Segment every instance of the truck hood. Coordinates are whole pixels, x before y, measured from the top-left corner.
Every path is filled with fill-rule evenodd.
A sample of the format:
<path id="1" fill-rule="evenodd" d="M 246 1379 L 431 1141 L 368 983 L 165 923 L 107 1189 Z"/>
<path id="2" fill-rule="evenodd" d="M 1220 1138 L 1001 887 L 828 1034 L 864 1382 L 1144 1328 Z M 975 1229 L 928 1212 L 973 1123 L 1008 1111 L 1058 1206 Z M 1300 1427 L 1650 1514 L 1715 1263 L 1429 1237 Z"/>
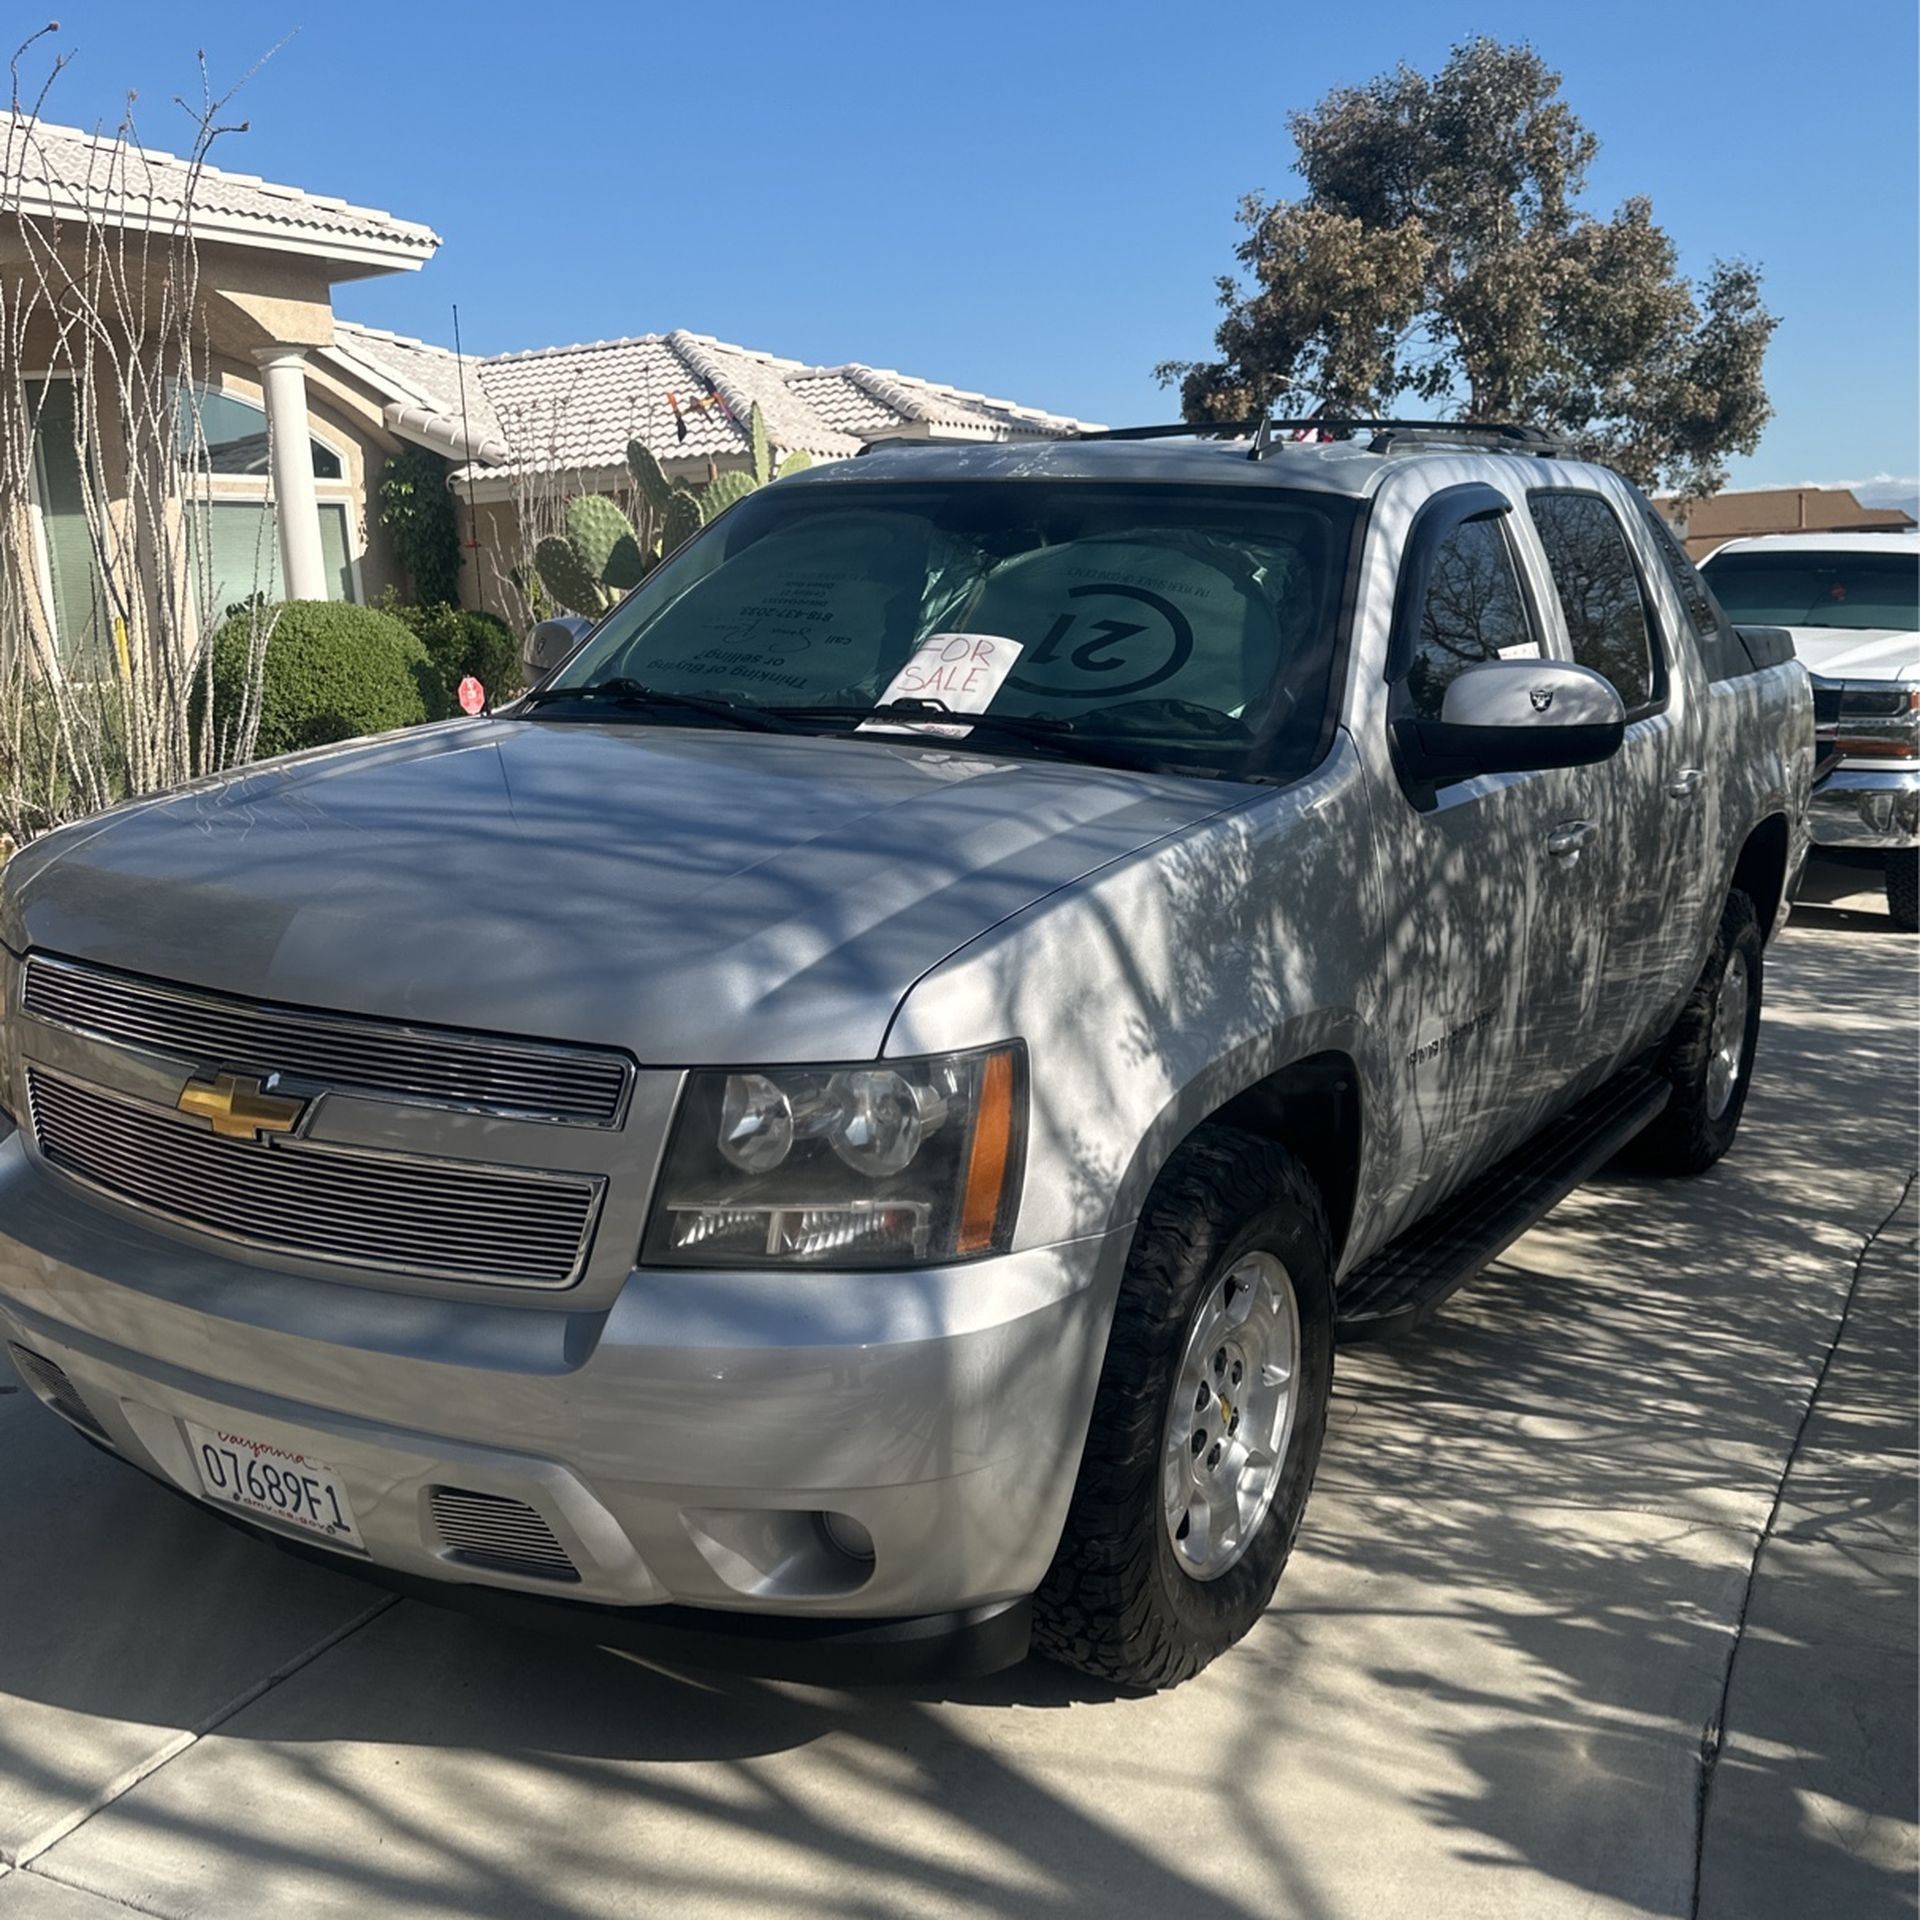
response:
<path id="1" fill-rule="evenodd" d="M 1920 679 L 1920 633 L 1902 630 L 1850 629 L 1798 626 L 1785 629 L 1791 634 L 1796 654 L 1811 673 L 1827 678 L 1884 679 Z"/>
<path id="2" fill-rule="evenodd" d="M 8 942 L 243 996 L 439 1025 L 624 1047 L 650 1065 L 874 1057 L 900 1000 L 921 974 L 986 929 L 1100 865 L 1248 797 L 1243 787 L 891 742 L 574 723 L 482 719 L 269 762 L 105 814 L 34 843 L 10 863 L 0 924 Z"/>

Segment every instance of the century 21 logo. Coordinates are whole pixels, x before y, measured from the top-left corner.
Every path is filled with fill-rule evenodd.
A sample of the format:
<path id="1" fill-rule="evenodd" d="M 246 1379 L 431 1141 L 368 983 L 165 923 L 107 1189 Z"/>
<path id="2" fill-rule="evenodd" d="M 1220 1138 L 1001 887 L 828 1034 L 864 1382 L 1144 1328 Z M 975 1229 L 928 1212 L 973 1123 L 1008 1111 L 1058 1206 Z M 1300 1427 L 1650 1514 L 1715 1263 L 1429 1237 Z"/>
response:
<path id="1" fill-rule="evenodd" d="M 1194 649 L 1193 631 L 1185 616 L 1168 599 L 1143 588 L 1112 582 L 1069 588 L 1066 598 L 1122 599 L 1142 606 L 1155 617 L 1148 621 L 1108 617 L 1089 620 L 1082 612 L 1062 613 L 1039 643 L 1019 662 L 1022 671 L 1010 675 L 1008 685 L 1035 695 L 1097 694 L 1106 699 L 1138 693 L 1173 678 L 1188 663 Z M 1130 670 L 1137 676 L 1120 682 L 1092 678 Z M 1067 678 L 1034 677 L 1034 670 L 1049 667 Z M 1079 633 L 1087 636 L 1069 646 Z"/>

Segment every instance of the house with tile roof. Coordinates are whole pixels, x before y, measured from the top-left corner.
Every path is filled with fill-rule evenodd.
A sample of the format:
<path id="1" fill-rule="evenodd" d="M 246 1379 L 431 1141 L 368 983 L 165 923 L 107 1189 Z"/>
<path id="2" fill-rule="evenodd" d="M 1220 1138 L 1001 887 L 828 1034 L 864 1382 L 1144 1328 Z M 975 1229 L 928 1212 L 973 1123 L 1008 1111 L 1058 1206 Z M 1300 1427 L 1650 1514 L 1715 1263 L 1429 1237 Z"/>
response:
<path id="1" fill-rule="evenodd" d="M 1057 437 L 1081 425 L 1068 417 L 857 362 L 816 366 L 684 330 L 490 356 L 472 355 L 344 321 L 333 312 L 334 288 L 372 275 L 420 270 L 441 245 L 429 227 L 379 211 L 98 134 L 0 114 L 0 293 L 25 244 L 71 245 L 84 233 L 192 238 L 203 365 L 195 366 L 196 460 L 204 462 L 202 528 L 209 618 L 255 589 L 274 597 L 368 599 L 408 586 L 380 518 L 379 481 L 388 458 L 411 446 L 439 455 L 460 516 L 465 600 L 501 608 L 504 584 L 530 550 L 538 511 L 581 491 L 623 492 L 628 442 L 644 440 L 671 475 L 697 487 L 714 474 L 750 465 L 748 420 L 758 404 L 775 448 L 837 460 L 883 438 L 986 440 Z M 69 379 L 52 342 L 22 375 L 21 400 L 32 419 L 33 503 L 52 654 L 71 663 L 97 644 L 107 614 L 99 511 L 86 511 L 88 490 L 121 483 L 107 407 L 96 429 L 79 415 L 86 382 Z"/>

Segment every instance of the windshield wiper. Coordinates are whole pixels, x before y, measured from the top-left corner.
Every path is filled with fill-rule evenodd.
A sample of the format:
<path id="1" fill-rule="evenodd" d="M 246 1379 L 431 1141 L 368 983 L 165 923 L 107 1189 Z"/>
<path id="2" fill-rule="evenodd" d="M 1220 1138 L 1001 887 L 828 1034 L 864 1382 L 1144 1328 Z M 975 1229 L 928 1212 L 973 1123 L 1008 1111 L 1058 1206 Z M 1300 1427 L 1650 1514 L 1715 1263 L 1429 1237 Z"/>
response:
<path id="1" fill-rule="evenodd" d="M 1064 717 L 1044 715 L 1010 715 L 952 710 L 936 698 L 903 698 L 870 707 L 844 706 L 783 706 L 769 710 L 790 723 L 806 719 L 889 721 L 918 726 L 935 725 L 980 729 L 1050 748 L 1071 759 L 1090 764 L 1114 766 L 1139 771 L 1158 771 L 1158 761 L 1080 737 L 1075 722 Z M 940 744 L 942 736 L 915 736 L 933 744 Z"/>
<path id="2" fill-rule="evenodd" d="M 743 729 L 777 732 L 800 731 L 775 711 L 751 704 L 651 687 L 631 677 L 619 677 L 578 687 L 551 687 L 529 694 L 521 701 L 520 712 L 527 712 L 555 702 L 603 700 L 627 707 L 645 707 L 697 713 Z"/>

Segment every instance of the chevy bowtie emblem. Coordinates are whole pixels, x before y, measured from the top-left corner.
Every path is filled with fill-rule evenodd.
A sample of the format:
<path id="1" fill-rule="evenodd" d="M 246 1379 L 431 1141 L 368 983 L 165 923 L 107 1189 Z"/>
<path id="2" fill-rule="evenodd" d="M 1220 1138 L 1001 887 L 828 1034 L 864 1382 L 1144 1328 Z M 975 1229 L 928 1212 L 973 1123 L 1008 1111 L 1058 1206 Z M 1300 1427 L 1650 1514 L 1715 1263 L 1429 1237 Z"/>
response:
<path id="1" fill-rule="evenodd" d="M 206 1119 L 215 1134 L 227 1139 L 256 1140 L 265 1135 L 290 1132 L 300 1118 L 305 1102 L 268 1094 L 259 1080 L 222 1073 L 210 1081 L 189 1080 L 176 1101 L 177 1111 Z"/>

